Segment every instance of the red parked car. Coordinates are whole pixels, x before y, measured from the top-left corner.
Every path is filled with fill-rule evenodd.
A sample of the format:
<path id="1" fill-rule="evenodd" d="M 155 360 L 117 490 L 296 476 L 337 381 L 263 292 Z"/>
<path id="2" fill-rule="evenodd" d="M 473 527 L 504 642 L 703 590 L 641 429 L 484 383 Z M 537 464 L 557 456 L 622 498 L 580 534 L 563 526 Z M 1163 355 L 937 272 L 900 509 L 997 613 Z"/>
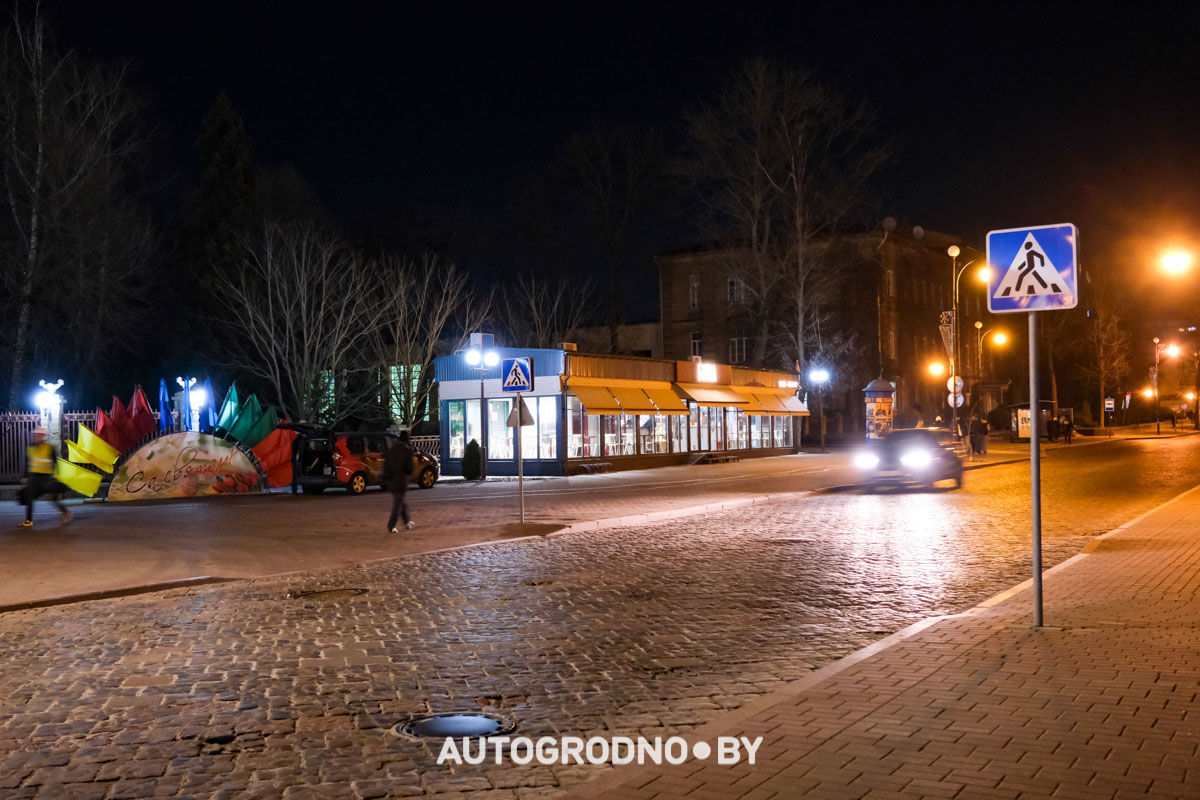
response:
<path id="1" fill-rule="evenodd" d="M 279 427 L 296 431 L 298 435 L 295 445 L 299 458 L 299 473 L 296 477 L 296 482 L 306 494 L 319 494 L 329 487 L 341 487 L 353 494 L 362 494 L 370 485 L 381 486 L 385 452 L 391 446 L 399 444 L 399 438 L 394 434 L 386 432 L 357 432 L 333 433 L 330 429 L 315 425 L 285 423 Z M 414 468 L 411 479 L 420 489 L 433 488 L 439 477 L 439 465 L 436 458 L 413 447 L 414 455 Z"/>

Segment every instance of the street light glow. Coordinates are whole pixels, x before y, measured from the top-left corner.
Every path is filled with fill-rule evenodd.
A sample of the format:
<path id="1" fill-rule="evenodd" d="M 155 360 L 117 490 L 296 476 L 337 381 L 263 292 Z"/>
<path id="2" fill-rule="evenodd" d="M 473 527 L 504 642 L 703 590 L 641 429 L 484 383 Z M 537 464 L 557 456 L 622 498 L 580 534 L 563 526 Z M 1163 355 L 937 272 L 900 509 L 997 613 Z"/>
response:
<path id="1" fill-rule="evenodd" d="M 1152 388 L 1146 388 L 1142 390 L 1142 395 L 1148 399 L 1154 397 L 1154 392 Z"/>
<path id="2" fill-rule="evenodd" d="M 1175 344 L 1171 343 L 1164 348 L 1164 351 L 1168 357 L 1174 358 L 1179 356 L 1180 352 L 1180 348 Z"/>
<path id="3" fill-rule="evenodd" d="M 955 258 L 961 253 L 960 248 L 956 245 L 952 245 L 947 248 L 947 253 L 950 257 Z"/>
<path id="4" fill-rule="evenodd" d="M 931 362 L 928 366 L 928 370 L 931 375 L 938 377 L 944 374 L 947 366 L 941 362 Z"/>
<path id="5" fill-rule="evenodd" d="M 1006 333 L 1002 332 L 997 332 L 991 337 L 994 345 L 1001 346 L 1007 343 L 1008 337 Z"/>
<path id="6" fill-rule="evenodd" d="M 810 371 L 809 376 L 810 381 L 816 384 L 825 384 L 830 378 L 830 374 L 828 370 L 823 368 L 818 368 Z"/>
<path id="7" fill-rule="evenodd" d="M 991 272 L 990 268 L 985 266 L 985 267 L 980 268 L 977 274 L 979 281 L 986 284 L 990 281 L 991 276 Z"/>
<path id="8" fill-rule="evenodd" d="M 468 350 L 464 353 L 464 357 L 467 363 L 472 366 L 476 366 L 482 361 L 482 355 L 479 350 L 473 348 Z"/>
<path id="9" fill-rule="evenodd" d="M 494 351 L 489 351 L 484 354 L 483 361 L 485 366 L 490 367 L 496 366 L 499 362 L 499 355 Z"/>
<path id="10" fill-rule="evenodd" d="M 1186 400 L 1191 401 L 1195 399 L 1195 393 L 1193 392 L 1188 392 L 1184 395 Z"/>
<path id="11" fill-rule="evenodd" d="M 1185 271 L 1189 268 L 1191 260 L 1191 254 L 1183 251 L 1174 251 L 1166 254 L 1162 257 L 1161 262 L 1165 270 L 1172 273 L 1180 273 Z"/>

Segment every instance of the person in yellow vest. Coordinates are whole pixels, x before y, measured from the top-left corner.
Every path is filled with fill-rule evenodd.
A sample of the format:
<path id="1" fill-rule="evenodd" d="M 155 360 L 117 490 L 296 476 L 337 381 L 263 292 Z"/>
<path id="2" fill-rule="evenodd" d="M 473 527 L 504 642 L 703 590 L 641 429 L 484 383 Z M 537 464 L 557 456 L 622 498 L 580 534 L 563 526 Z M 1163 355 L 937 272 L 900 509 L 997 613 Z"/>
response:
<path id="1" fill-rule="evenodd" d="M 69 524 L 73 515 L 61 502 L 60 497 L 61 487 L 54 478 L 55 455 L 53 445 L 47 441 L 48 431 L 44 428 L 38 428 L 33 431 L 33 442 L 26 448 L 26 462 L 25 474 L 22 480 L 26 508 L 26 515 L 21 527 L 31 527 L 34 502 L 44 494 L 51 493 L 52 499 L 61 514 L 61 524 Z"/>

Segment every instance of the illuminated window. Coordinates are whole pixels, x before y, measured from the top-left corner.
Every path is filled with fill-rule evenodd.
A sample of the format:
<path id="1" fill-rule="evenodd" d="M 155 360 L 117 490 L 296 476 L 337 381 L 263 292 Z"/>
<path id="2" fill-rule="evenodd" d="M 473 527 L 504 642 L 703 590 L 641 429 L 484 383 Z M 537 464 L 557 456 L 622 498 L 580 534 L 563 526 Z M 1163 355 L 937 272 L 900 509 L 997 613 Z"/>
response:
<path id="1" fill-rule="evenodd" d="M 692 332 L 691 337 L 691 356 L 702 356 L 702 334 L 699 332 Z"/>
<path id="2" fill-rule="evenodd" d="M 692 274 L 689 278 L 689 307 L 692 309 L 698 309 L 700 301 L 700 279 L 698 274 Z"/>

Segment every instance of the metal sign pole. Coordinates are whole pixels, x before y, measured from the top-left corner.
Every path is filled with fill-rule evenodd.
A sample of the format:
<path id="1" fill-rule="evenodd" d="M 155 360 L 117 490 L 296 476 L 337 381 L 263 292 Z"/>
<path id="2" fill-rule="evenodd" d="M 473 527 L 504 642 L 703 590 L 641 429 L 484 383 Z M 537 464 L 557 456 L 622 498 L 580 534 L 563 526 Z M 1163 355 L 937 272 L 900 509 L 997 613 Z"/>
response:
<path id="1" fill-rule="evenodd" d="M 1030 429 L 1030 444 L 1032 524 L 1032 560 L 1034 595 L 1034 627 L 1043 627 L 1042 545 L 1041 540 L 1040 454 L 1039 440 L 1040 426 L 1040 409 L 1038 401 L 1038 392 L 1037 314 L 1032 311 L 1028 313 L 1029 341 Z"/>
<path id="2" fill-rule="evenodd" d="M 523 443 L 521 411 L 523 407 L 522 395 L 519 391 L 516 395 L 517 411 L 517 456 L 519 487 L 520 507 L 520 523 L 525 524 L 525 504 L 523 488 Z"/>

